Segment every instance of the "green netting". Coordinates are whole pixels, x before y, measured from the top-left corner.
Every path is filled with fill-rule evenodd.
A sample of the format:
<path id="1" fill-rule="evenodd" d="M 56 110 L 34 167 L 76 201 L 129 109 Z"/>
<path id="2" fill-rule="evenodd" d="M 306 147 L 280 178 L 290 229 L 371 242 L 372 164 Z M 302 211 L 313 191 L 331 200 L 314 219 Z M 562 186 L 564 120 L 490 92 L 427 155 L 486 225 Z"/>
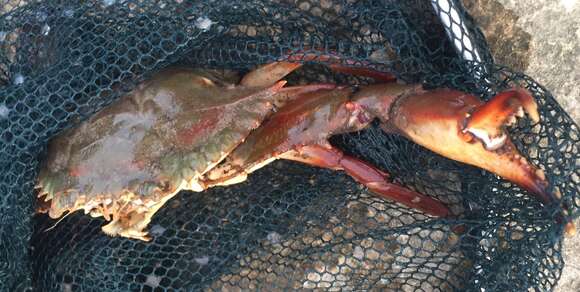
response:
<path id="1" fill-rule="evenodd" d="M 48 231 L 56 222 L 41 214 L 33 217 L 37 168 L 48 140 L 65 128 L 72 127 L 115 100 L 156 71 L 176 63 L 205 68 L 244 70 L 298 53 L 322 56 L 289 77 L 290 83 L 329 81 L 360 85 L 373 80 L 337 74 L 325 67 L 327 55 L 339 56 L 339 61 L 393 73 L 402 81 L 423 82 L 432 87 L 447 86 L 487 97 L 516 83 L 529 89 L 540 104 L 541 123 L 534 126 L 522 119 L 510 135 L 523 154 L 543 168 L 553 187 L 558 187 L 575 216 L 579 203 L 579 129 L 547 90 L 527 76 L 494 65 L 483 36 L 458 1 L 330 1 L 210 1 L 7 1 L 3 1 L 0 23 L 0 130 L 0 290 L 81 291 L 257 290 L 285 289 L 442 291 L 455 290 L 501 291 L 552 290 L 562 270 L 561 241 L 562 227 L 553 219 L 560 206 L 544 206 L 515 186 L 487 172 L 440 157 L 400 137 L 386 134 L 375 125 L 361 132 L 333 138 L 331 143 L 388 171 L 398 182 L 446 202 L 460 219 L 434 219 L 390 201 L 377 198 L 343 174 L 282 161 L 261 169 L 243 184 L 196 193 L 182 192 L 159 212 L 150 226 L 154 239 L 151 243 L 105 236 L 99 229 L 103 222 L 75 212 Z M 462 234 L 452 231 L 457 225 L 465 228 Z"/>

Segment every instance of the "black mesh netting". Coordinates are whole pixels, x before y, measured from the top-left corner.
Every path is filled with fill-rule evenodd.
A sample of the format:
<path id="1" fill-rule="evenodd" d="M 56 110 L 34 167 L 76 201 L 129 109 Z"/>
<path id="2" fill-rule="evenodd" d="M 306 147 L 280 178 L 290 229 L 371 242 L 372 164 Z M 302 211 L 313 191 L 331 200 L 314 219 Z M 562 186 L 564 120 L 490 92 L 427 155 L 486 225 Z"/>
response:
<path id="1" fill-rule="evenodd" d="M 431 86 L 448 86 L 487 97 L 516 83 L 529 88 L 539 102 L 542 122 L 533 127 L 524 119 L 511 132 L 514 141 L 529 159 L 542 167 L 553 186 L 559 189 L 575 215 L 578 206 L 579 162 L 579 129 L 546 90 L 527 76 L 494 65 L 483 37 L 457 1 L 432 1 L 295 0 L 259 1 L 208 0 L 204 1 L 50 1 L 44 2 L 3 0 L 0 21 L 0 130 L 0 290 L 78 291 L 183 290 L 275 290 L 290 289 L 443 291 L 454 290 L 503 291 L 550 290 L 555 286 L 562 270 L 561 241 L 562 227 L 553 220 L 558 206 L 543 206 L 516 187 L 484 171 L 445 159 L 397 136 L 384 134 L 376 125 L 362 132 L 333 138 L 331 143 L 388 171 L 401 183 L 443 200 L 461 220 L 435 219 L 372 195 L 343 174 L 280 161 L 258 171 L 243 184 L 196 193 L 183 192 L 161 209 L 149 226 L 154 239 L 151 243 L 105 236 L 99 229 L 103 222 L 75 212 L 58 224 L 44 216 L 33 217 L 35 174 L 47 140 L 60 131 L 78 123 L 117 98 L 153 72 L 176 63 L 199 67 L 243 70 L 297 53 L 313 62 L 289 78 L 293 82 L 335 81 L 361 84 L 370 81 L 333 73 L 321 64 L 336 61 L 392 72 L 402 81 L 422 81 Z M 477 66 L 465 60 L 485 63 Z"/>

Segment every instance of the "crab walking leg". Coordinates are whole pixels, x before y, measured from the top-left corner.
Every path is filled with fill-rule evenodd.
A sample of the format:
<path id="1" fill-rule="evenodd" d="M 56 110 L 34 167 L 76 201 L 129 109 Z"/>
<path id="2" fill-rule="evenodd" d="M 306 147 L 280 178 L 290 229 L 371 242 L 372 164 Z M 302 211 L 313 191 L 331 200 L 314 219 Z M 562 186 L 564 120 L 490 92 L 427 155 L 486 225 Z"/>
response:
<path id="1" fill-rule="evenodd" d="M 360 76 L 372 78 L 380 82 L 385 83 L 394 82 L 397 80 L 394 74 L 360 67 L 347 66 L 338 64 L 330 64 L 329 67 L 335 72 L 343 73 Z"/>
<path id="2" fill-rule="evenodd" d="M 396 81 L 395 74 L 366 68 L 371 64 L 366 61 L 358 61 L 346 59 L 338 54 L 331 52 L 327 52 L 323 49 L 318 50 L 314 49 L 309 51 L 294 51 L 283 57 L 279 60 L 287 60 L 291 62 L 296 62 L 300 63 L 309 62 L 321 62 L 326 64 L 331 69 L 336 72 L 349 74 L 373 78 L 378 81 L 387 83 Z"/>
<path id="3" fill-rule="evenodd" d="M 328 144 L 326 145 L 307 145 L 284 153 L 278 156 L 279 158 L 301 162 L 309 165 L 336 170 L 343 170 L 356 181 L 364 185 L 377 194 L 428 214 L 439 217 L 447 217 L 450 213 L 448 208 L 439 201 L 432 198 L 387 181 L 388 174 L 365 162 L 356 158 L 345 155 L 342 151 Z"/>
<path id="4" fill-rule="evenodd" d="M 290 62 L 282 61 L 270 63 L 257 68 L 244 76 L 240 83 L 241 85 L 259 87 L 265 87 L 270 85 L 283 78 L 303 65 L 301 62 L 311 61 L 307 58 L 302 60 L 295 58 L 290 58 Z M 372 78 L 383 83 L 395 82 L 396 78 L 394 74 L 366 68 L 355 64 L 345 65 L 339 63 L 334 65 L 333 63 L 327 65 L 332 71 L 342 73 Z M 324 58 L 320 61 L 328 61 L 328 58 Z"/>
<path id="5" fill-rule="evenodd" d="M 278 81 L 293 71 L 297 69 L 303 65 L 299 63 L 283 62 L 274 62 L 259 67 L 245 75 L 240 82 L 240 85 L 244 86 L 257 87 L 266 87 Z"/>

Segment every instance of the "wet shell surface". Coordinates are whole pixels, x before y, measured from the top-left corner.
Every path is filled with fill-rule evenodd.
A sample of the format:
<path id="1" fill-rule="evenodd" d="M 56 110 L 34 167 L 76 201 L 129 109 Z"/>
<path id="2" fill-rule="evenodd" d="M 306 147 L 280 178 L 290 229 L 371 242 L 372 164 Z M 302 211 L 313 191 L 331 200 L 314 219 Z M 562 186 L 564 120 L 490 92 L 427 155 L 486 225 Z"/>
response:
<path id="1" fill-rule="evenodd" d="M 237 86 L 199 70 L 175 68 L 159 72 L 152 78 L 141 84 L 132 92 L 101 111 L 77 127 L 66 130 L 50 141 L 39 175 L 38 187 L 41 199 L 51 206 L 46 209 L 51 217 L 57 218 L 67 211 L 83 210 L 94 216 L 103 216 L 107 219 L 122 225 L 108 231 L 114 236 L 119 229 L 130 229 L 132 223 L 143 221 L 133 228 L 136 233 L 122 235 L 139 238 L 144 236 L 137 231 L 145 226 L 158 208 L 181 189 L 200 191 L 204 189 L 199 180 L 202 175 L 226 157 L 265 117 L 272 109 L 272 96 L 281 85 L 264 88 Z"/>

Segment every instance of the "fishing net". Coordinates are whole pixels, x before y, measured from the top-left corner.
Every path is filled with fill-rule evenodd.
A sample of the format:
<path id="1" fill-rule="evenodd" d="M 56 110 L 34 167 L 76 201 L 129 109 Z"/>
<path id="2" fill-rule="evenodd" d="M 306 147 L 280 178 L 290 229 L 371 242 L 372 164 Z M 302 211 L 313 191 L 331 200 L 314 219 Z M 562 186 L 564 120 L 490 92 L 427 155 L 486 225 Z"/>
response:
<path id="1" fill-rule="evenodd" d="M 488 98 L 516 83 L 529 89 L 538 101 L 542 122 L 536 126 L 523 119 L 509 132 L 522 154 L 544 169 L 552 188 L 558 188 L 575 216 L 579 203 L 579 129 L 548 91 L 529 77 L 494 64 L 484 38 L 458 1 L 285 0 L 269 1 L 214 0 L 200 1 L 3 1 L 0 22 L 0 144 L 0 290 L 79 291 L 267 290 L 314 289 L 324 290 L 461 291 L 500 291 L 551 290 L 556 284 L 564 264 L 561 253 L 562 226 L 555 221 L 560 206 L 544 206 L 517 187 L 489 173 L 441 157 L 398 136 L 383 133 L 376 124 L 358 133 L 334 137 L 331 142 L 346 152 L 370 162 L 391 173 L 397 182 L 444 201 L 459 219 L 438 219 L 375 196 L 343 174 L 280 160 L 260 170 L 242 184 L 195 193 L 183 191 L 158 212 L 149 227 L 154 239 L 149 243 L 122 238 L 109 238 L 99 230 L 104 221 L 75 212 L 57 224 L 43 215 L 34 216 L 35 178 L 47 141 L 62 130 L 75 125 L 124 94 L 158 70 L 176 64 L 243 71 L 268 62 L 298 56 L 309 64 L 288 78 L 291 83 L 330 81 L 349 84 L 365 84 L 374 81 L 332 72 L 326 65 L 333 62 L 390 72 L 404 82 L 422 82 L 431 87 L 452 87 Z"/>

